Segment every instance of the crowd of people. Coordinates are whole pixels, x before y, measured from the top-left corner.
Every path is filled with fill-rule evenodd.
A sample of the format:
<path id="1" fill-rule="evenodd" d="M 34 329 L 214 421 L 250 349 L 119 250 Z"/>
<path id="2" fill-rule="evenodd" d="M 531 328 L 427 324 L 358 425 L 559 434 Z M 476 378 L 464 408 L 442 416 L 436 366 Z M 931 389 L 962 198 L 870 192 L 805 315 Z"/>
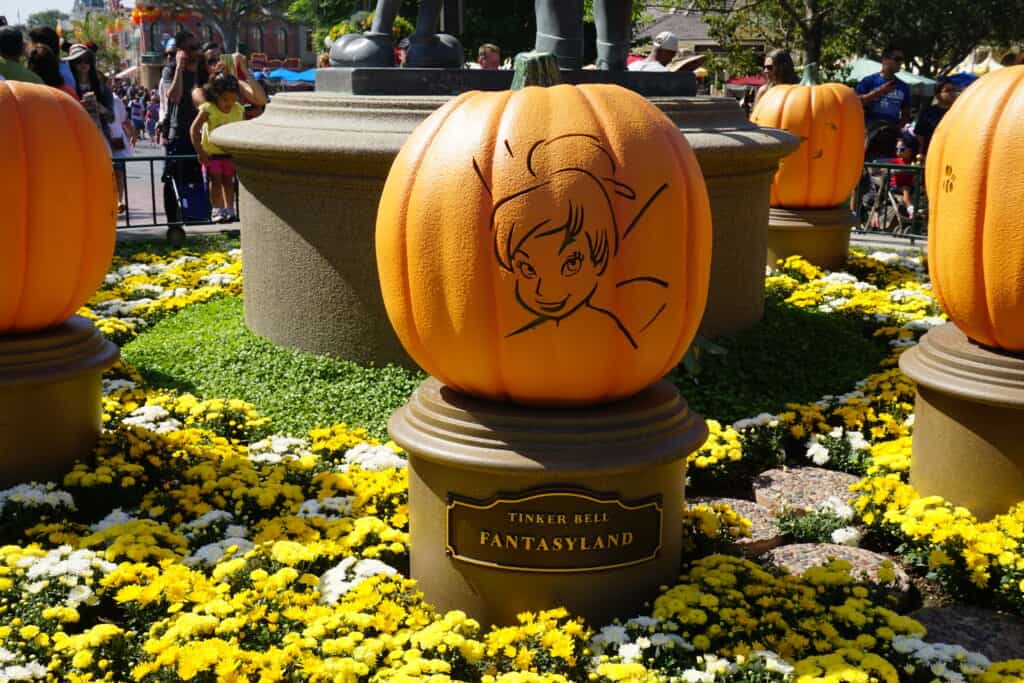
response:
<path id="1" fill-rule="evenodd" d="M 119 213 L 126 211 L 125 160 L 131 158 L 139 140 L 149 138 L 154 144 L 164 146 L 168 156 L 197 156 L 209 186 L 213 222 L 228 222 L 238 219 L 234 212 L 234 171 L 229 157 L 210 140 L 210 132 L 218 126 L 261 114 L 268 98 L 249 69 L 244 55 L 236 54 L 225 55 L 216 43 L 201 45 L 190 32 L 181 32 L 166 43 L 166 60 L 158 88 L 150 89 L 104 73 L 97 66 L 97 47 L 90 43 L 72 44 L 64 42 L 53 27 L 33 27 L 26 38 L 16 27 L 4 26 L 0 28 L 0 80 L 22 81 L 56 88 L 78 101 L 103 135 L 113 159 L 119 190 Z M 173 175 L 181 188 L 197 175 L 198 166 L 181 158 L 168 161 L 165 168 L 165 210 L 170 217 L 177 214 L 180 189 L 167 189 L 167 180 Z"/>

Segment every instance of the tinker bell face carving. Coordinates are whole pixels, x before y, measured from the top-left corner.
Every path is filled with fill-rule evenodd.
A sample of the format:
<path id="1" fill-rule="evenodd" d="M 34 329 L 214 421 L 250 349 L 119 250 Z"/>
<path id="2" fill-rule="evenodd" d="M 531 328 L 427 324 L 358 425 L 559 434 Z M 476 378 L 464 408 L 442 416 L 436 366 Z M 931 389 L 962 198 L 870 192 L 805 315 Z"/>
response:
<path id="1" fill-rule="evenodd" d="M 608 259 L 606 238 L 602 235 L 596 236 L 585 230 L 586 212 L 584 205 L 570 201 L 566 215 L 557 220 L 545 219 L 530 228 L 517 243 L 512 252 L 512 270 L 516 278 L 516 299 L 529 312 L 558 321 L 571 314 L 588 302 L 594 293 Z"/>
<path id="2" fill-rule="evenodd" d="M 609 263 L 619 251 L 620 244 L 637 225 L 644 212 L 667 186 L 660 186 L 635 214 L 626 229 L 620 232 L 612 202 L 612 196 L 631 202 L 637 198 L 632 188 L 614 178 L 615 162 L 596 136 L 580 134 L 563 136 L 534 143 L 525 159 L 532 183 L 521 190 L 496 201 L 491 219 L 495 256 L 499 267 L 515 276 L 515 300 L 535 318 L 505 335 L 510 337 L 525 333 L 545 323 L 558 324 L 567 318 L 588 311 L 610 318 L 633 347 L 637 347 L 635 334 L 647 328 L 664 311 L 664 304 L 638 331 L 630 330 L 617 313 L 595 305 L 593 299 L 604 282 Z M 556 168 L 539 168 L 538 157 L 552 146 L 561 147 L 561 157 L 576 159 L 564 153 L 567 145 L 592 157 L 597 153 L 601 163 L 587 163 L 588 168 L 575 167 L 572 162 L 557 164 Z M 610 284 L 615 287 L 644 283 L 667 289 L 668 283 L 657 278 L 641 276 Z M 609 173 L 598 175 L 591 168 L 607 165 Z M 474 159 L 474 168 L 486 188 L 490 189 Z M 511 146 L 506 142 L 506 151 L 512 156 Z"/>

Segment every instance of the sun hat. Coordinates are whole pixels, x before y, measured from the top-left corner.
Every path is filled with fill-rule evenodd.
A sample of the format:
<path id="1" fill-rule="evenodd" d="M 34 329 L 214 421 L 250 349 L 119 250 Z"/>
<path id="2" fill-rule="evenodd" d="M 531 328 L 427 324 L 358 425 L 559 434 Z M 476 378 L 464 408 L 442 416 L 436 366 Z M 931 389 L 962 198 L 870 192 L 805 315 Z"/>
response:
<path id="1" fill-rule="evenodd" d="M 660 49 L 672 52 L 678 52 L 678 39 L 671 31 L 665 31 L 658 34 L 654 39 L 653 43 L 654 47 Z"/>
<path id="2" fill-rule="evenodd" d="M 68 54 L 61 59 L 64 61 L 74 61 L 84 56 L 92 56 L 92 52 L 85 44 L 75 44 L 72 45 Z"/>

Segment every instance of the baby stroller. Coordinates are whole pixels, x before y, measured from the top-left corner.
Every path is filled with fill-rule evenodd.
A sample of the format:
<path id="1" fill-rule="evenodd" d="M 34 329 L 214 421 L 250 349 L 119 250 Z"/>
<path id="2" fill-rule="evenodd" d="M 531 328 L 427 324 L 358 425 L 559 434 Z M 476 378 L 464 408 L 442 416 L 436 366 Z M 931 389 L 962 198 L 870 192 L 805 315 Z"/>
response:
<path id="1" fill-rule="evenodd" d="M 169 225 L 166 236 L 171 245 L 179 246 L 185 238 L 184 226 L 209 223 L 211 215 L 211 207 L 206 183 L 198 160 L 181 158 L 168 160 L 162 180 L 164 184 L 164 205 Z"/>

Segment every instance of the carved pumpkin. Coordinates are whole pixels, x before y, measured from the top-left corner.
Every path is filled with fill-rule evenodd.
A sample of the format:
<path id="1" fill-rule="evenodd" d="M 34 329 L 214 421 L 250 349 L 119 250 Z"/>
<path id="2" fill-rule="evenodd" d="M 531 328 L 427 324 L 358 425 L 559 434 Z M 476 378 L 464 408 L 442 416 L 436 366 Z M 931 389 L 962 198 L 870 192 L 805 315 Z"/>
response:
<path id="1" fill-rule="evenodd" d="M 79 103 L 63 92 L 47 86 L 11 81 L 0 82 L 0 143 L 6 170 L 0 186 L 0 202 L 4 215 L 0 228 L 0 335 L 34 331 L 60 324 L 74 314 L 102 282 L 111 261 L 115 239 L 116 213 L 116 190 L 109 150 L 98 129 Z"/>
<path id="2" fill-rule="evenodd" d="M 1024 190 L 1019 171 L 1024 152 L 1024 65 L 993 71 L 966 89 L 943 118 L 931 141 L 926 162 L 925 177 L 929 206 L 928 256 L 931 279 L 937 297 L 953 322 L 970 338 L 985 345 L 1013 351 L 1024 351 Z"/>
<path id="3" fill-rule="evenodd" d="M 394 162 L 383 191 L 377 219 L 376 248 L 381 287 L 388 315 L 403 345 L 417 363 L 448 386 L 478 396 L 529 404 L 589 404 L 630 396 L 659 379 L 678 362 L 696 333 L 706 304 L 711 256 L 710 210 L 702 174 L 690 145 L 666 116 L 641 96 L 614 85 L 557 86 L 498 92 L 470 92 L 453 99 L 425 120 L 411 135 Z"/>
<path id="4" fill-rule="evenodd" d="M 806 65 L 806 81 L 798 85 L 775 85 L 766 91 L 752 113 L 752 121 L 760 126 L 783 129 L 801 138 L 802 142 L 798 149 L 782 160 L 771 187 L 770 203 L 772 207 L 795 209 L 804 208 L 832 208 L 846 201 L 861 176 L 864 154 L 864 112 L 858 97 L 852 89 L 842 84 L 832 83 L 817 85 L 813 65 Z"/>

